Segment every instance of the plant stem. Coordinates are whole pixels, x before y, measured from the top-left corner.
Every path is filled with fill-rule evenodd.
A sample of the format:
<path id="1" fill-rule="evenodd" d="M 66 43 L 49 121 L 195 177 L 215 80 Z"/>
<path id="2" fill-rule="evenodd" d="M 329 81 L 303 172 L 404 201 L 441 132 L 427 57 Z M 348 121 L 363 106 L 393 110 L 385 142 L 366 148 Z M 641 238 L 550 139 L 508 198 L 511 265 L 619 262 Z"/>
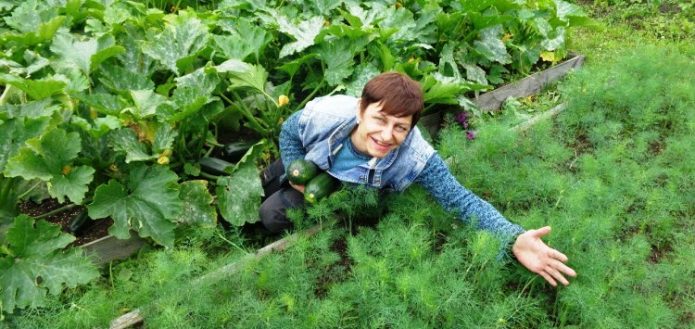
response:
<path id="1" fill-rule="evenodd" d="M 111 285 L 111 288 L 114 289 L 115 287 L 114 280 L 113 280 L 112 263 L 114 262 L 109 262 L 109 277 Z"/>
<path id="2" fill-rule="evenodd" d="M 43 182 L 41 181 L 38 182 L 26 191 L 20 195 L 18 197 L 17 195 L 17 200 L 21 200 L 22 199 L 27 195 L 30 193 Z"/>
<path id="3" fill-rule="evenodd" d="M 218 232 L 217 234 L 221 239 L 237 249 L 246 255 L 250 254 L 249 253 L 249 252 L 245 250 L 236 244 L 231 241 L 227 239 L 221 234 Z"/>
<path id="4" fill-rule="evenodd" d="M 201 176 L 208 179 L 214 180 L 216 181 L 219 177 L 220 176 L 210 174 L 205 172 L 202 172 L 201 170 L 200 175 Z"/>
<path id="5" fill-rule="evenodd" d="M 40 215 L 34 217 L 35 219 L 39 219 L 47 217 L 52 215 L 57 214 L 70 209 L 74 208 L 78 206 L 77 204 L 69 204 L 50 211 Z"/>
<path id="6" fill-rule="evenodd" d="M 11 85 L 7 84 L 4 91 L 0 97 L 0 105 L 4 105 L 6 101 L 7 96 L 11 87 Z"/>
<path id="7" fill-rule="evenodd" d="M 264 90 L 260 90 L 262 94 L 266 96 L 275 106 L 277 109 L 279 106 L 279 105 L 277 101 L 270 95 L 265 92 Z"/>
<path id="8" fill-rule="evenodd" d="M 232 92 L 235 97 L 239 99 L 238 106 L 244 117 L 251 122 L 263 130 L 264 131 L 259 131 L 263 134 L 267 134 L 267 128 L 263 122 L 259 122 L 251 113 L 239 96 L 236 93 Z M 221 97 L 231 104 L 236 103 L 230 99 L 220 92 L 219 94 Z"/>
<path id="9" fill-rule="evenodd" d="M 300 104 L 297 108 L 296 110 L 301 110 L 314 96 L 323 85 L 325 81 L 323 78 L 322 80 L 317 86 Z"/>

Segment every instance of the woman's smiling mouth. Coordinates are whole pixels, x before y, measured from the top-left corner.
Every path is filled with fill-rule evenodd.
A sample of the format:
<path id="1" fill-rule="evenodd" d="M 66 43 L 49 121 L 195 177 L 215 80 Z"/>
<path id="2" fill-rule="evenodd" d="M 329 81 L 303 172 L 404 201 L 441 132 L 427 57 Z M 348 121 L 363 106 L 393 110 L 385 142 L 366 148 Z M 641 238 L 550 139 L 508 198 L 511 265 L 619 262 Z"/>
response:
<path id="1" fill-rule="evenodd" d="M 371 137 L 372 140 L 377 150 L 384 152 L 388 151 L 391 148 L 392 144 L 390 143 L 382 143 L 375 139 L 376 138 Z"/>

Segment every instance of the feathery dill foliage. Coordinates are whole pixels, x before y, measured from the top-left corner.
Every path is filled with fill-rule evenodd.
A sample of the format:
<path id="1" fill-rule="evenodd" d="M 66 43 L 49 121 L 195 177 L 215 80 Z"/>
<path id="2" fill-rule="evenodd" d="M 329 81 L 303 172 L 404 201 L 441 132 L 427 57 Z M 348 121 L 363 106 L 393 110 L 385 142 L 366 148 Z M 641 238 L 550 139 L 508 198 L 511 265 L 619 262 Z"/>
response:
<path id="1" fill-rule="evenodd" d="M 501 243 L 488 233 L 474 231 L 437 206 L 422 188 L 413 187 L 404 193 L 385 198 L 367 188 L 344 189 L 304 211 L 294 211 L 291 215 L 300 227 L 339 218 L 356 223 L 367 217 L 379 217 L 378 223 L 352 230 L 339 225 L 301 239 L 290 249 L 246 264 L 238 274 L 214 285 L 191 287 L 190 279 L 215 265 L 198 248 L 206 236 L 189 238 L 187 250 L 158 251 L 115 266 L 109 279 L 54 300 L 48 309 L 31 311 L 10 320 L 21 328 L 57 327 L 62 328 L 106 326 L 109 320 L 131 307 L 141 307 L 149 328 L 261 327 L 266 328 L 529 328 L 544 327 L 609 328 L 692 328 L 695 311 L 695 251 L 695 192 L 694 117 L 695 93 L 688 77 L 695 75 L 693 58 L 668 49 L 643 48 L 610 62 L 587 67 L 561 88 L 569 105 L 556 121 L 543 123 L 521 135 L 494 124 L 482 127 L 475 141 L 467 141 L 464 131 L 452 125 L 442 132 L 438 149 L 460 181 L 503 211 L 507 217 L 529 229 L 551 224 L 554 232 L 545 241 L 569 256 L 570 264 L 579 274 L 569 287 L 554 289 L 515 263 L 508 265 L 496 259 Z M 238 256 L 232 255 L 215 261 L 220 264 Z"/>
<path id="2" fill-rule="evenodd" d="M 690 77 L 695 75 L 693 56 L 680 53 L 673 48 L 659 49 L 648 47 L 625 53 L 614 61 L 586 68 L 561 87 L 569 105 L 554 124 L 544 123 L 521 136 L 497 124 L 483 127 L 474 142 L 469 142 L 458 128 L 450 126 L 443 132 L 439 147 L 440 153 L 447 159 L 455 175 L 473 191 L 489 200 L 510 218 L 526 227 L 553 226 L 554 232 L 547 240 L 549 244 L 565 252 L 580 276 L 567 288 L 558 290 L 557 294 L 535 293 L 536 298 L 549 300 L 546 312 L 556 326 L 574 325 L 589 328 L 631 328 L 691 327 L 693 322 L 695 284 L 686 278 L 695 276 L 695 269 L 686 262 L 695 259 L 694 231 L 695 197 L 695 155 L 685 150 L 695 144 L 695 88 Z"/>
<path id="3" fill-rule="evenodd" d="M 421 328 L 426 327 L 447 328 L 475 326 L 489 327 L 499 325 L 522 327 L 535 323 L 542 323 L 545 315 L 539 311 L 536 300 L 525 297 L 523 292 L 504 294 L 503 264 L 495 261 L 500 243 L 489 234 L 462 229 L 454 230 L 451 241 L 445 241 L 438 251 L 435 247 L 436 242 L 425 223 L 413 223 L 397 215 L 386 215 L 375 228 L 365 227 L 354 235 L 343 229 L 325 230 L 310 238 L 302 238 L 291 248 L 249 264 L 239 273 L 205 291 L 192 291 L 190 299 L 161 299 L 146 314 L 147 326 L 159 327 L 207 328 L 211 327 L 332 328 Z"/>
<path id="4" fill-rule="evenodd" d="M 613 63 L 600 64 L 576 74 L 564 91 L 568 99 L 568 108 L 559 118 L 559 137 L 576 152 L 576 183 L 566 199 L 567 214 L 595 224 L 593 231 L 585 224 L 577 225 L 578 230 L 591 230 L 590 234 L 574 234 L 572 240 L 580 241 L 585 252 L 576 257 L 580 271 L 593 274 L 568 291 L 562 298 L 568 302 L 563 308 L 569 318 L 578 317 L 602 327 L 692 327 L 694 284 L 683 277 L 695 275 L 693 266 L 684 266 L 683 260 L 693 260 L 693 216 L 695 212 L 695 155 L 684 150 L 695 143 L 695 88 L 690 77 L 695 76 L 695 63 L 692 56 L 680 54 L 673 48 L 644 47 L 627 54 Z"/>
<path id="5" fill-rule="evenodd" d="M 572 157 L 572 152 L 552 136 L 551 126 L 547 124 L 539 124 L 526 136 L 520 136 L 503 125 L 492 123 L 479 130 L 477 139 L 473 142 L 466 140 L 465 132 L 452 125 L 445 127 L 439 146 L 440 153 L 447 161 L 453 174 L 467 187 L 483 198 L 491 202 L 501 211 L 522 212 L 542 206 L 556 204 L 559 198 L 569 187 L 563 164 Z"/>
<path id="6" fill-rule="evenodd" d="M 333 219 L 345 221 L 348 225 L 357 224 L 367 224 L 378 218 L 383 213 L 386 202 L 384 195 L 375 189 L 359 185 L 354 185 L 344 184 L 342 188 L 332 194 L 328 197 L 309 207 L 302 209 L 294 209 L 288 212 L 288 218 L 293 221 L 295 227 L 299 229 L 311 226 L 317 223 L 323 223 Z"/>

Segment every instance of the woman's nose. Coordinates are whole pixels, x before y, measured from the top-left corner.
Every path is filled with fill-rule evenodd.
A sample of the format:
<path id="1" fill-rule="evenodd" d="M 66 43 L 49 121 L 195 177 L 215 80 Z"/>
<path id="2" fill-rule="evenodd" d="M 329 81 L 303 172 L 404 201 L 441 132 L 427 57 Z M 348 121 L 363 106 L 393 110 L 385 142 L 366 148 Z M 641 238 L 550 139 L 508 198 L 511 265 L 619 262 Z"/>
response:
<path id="1" fill-rule="evenodd" d="M 382 141 L 387 142 L 391 142 L 393 138 L 393 127 L 385 127 L 382 131 L 381 135 L 382 139 Z"/>

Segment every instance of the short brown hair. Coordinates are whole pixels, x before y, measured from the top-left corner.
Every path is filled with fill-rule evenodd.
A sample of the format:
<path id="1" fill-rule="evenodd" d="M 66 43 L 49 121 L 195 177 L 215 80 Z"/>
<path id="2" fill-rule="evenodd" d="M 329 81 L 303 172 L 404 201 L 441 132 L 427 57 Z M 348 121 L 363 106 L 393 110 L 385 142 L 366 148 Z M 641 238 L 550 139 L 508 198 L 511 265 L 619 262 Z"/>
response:
<path id="1" fill-rule="evenodd" d="M 419 83 L 408 76 L 397 72 L 389 72 L 378 75 L 367 82 L 363 89 L 361 98 L 360 111 L 363 113 L 370 104 L 375 103 L 382 102 L 382 110 L 384 113 L 398 117 L 404 117 L 412 115 L 412 126 L 414 127 L 418 121 L 424 106 L 423 92 Z"/>

